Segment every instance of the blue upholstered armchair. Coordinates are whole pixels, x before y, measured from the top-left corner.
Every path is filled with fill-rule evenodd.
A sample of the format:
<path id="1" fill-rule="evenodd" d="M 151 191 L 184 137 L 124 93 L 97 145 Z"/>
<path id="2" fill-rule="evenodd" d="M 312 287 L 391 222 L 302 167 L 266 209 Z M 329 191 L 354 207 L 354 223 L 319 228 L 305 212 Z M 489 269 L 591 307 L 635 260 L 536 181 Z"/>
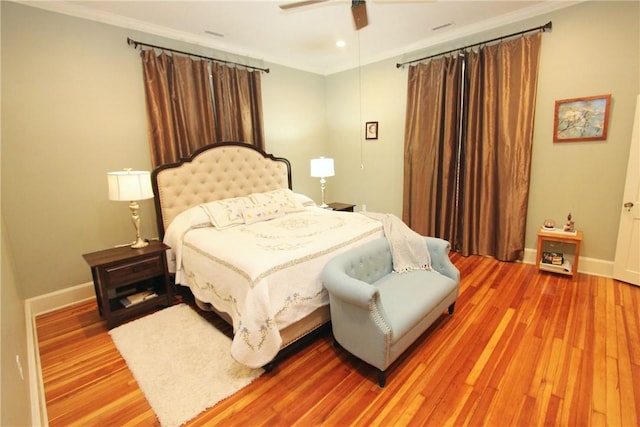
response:
<path id="1" fill-rule="evenodd" d="M 414 270 L 402 273 L 393 272 L 392 254 L 386 238 L 381 238 L 340 254 L 327 263 L 322 274 L 324 286 L 329 291 L 332 327 L 335 340 L 345 349 L 362 360 L 379 369 L 378 382 L 381 388 L 386 385 L 386 370 L 412 343 L 419 339 L 428 327 L 447 309 L 452 315 L 458 294 L 460 274 L 449 258 L 449 243 L 441 239 L 425 237 L 431 258 L 432 270 Z"/>

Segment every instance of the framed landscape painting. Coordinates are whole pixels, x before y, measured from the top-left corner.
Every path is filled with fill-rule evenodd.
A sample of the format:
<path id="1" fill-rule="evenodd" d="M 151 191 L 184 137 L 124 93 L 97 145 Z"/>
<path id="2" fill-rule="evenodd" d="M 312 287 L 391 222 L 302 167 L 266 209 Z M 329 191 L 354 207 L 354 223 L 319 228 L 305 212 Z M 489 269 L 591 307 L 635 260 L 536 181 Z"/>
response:
<path id="1" fill-rule="evenodd" d="M 606 140 L 611 98 L 611 94 L 588 97 L 560 100 L 555 102 L 554 131 L 554 142 L 566 142 Z"/>

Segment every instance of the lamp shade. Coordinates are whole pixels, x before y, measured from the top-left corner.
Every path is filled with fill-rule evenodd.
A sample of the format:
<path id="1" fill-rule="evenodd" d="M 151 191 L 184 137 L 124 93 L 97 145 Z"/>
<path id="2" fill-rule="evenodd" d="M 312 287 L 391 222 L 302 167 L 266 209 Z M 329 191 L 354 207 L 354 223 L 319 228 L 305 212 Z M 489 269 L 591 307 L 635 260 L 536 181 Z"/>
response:
<path id="1" fill-rule="evenodd" d="M 141 171 L 123 170 L 125 171 L 111 172 L 107 173 L 109 196 L 109 200 L 124 201 L 135 201 L 153 198 L 153 193 L 151 185 L 150 172 L 146 171 Z"/>
<path id="2" fill-rule="evenodd" d="M 325 177 L 331 177 L 335 175 L 334 166 L 334 161 L 332 158 L 328 158 L 320 157 L 321 158 L 311 159 L 310 165 L 311 171 L 311 176 L 314 177 L 324 178 Z"/>

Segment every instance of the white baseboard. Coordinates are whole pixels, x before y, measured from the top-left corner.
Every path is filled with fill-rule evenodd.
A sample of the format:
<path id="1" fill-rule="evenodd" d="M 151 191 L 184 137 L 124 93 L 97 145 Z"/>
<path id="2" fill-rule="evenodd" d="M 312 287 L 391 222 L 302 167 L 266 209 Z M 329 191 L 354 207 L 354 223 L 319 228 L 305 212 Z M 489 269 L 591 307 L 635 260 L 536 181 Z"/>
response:
<path id="1" fill-rule="evenodd" d="M 48 312 L 95 297 L 93 282 L 87 283 L 25 300 L 25 308 L 29 375 L 29 382 L 31 409 L 31 421 L 34 426 L 48 426 L 48 420 L 40 360 L 38 348 L 38 340 L 36 324 L 36 316 Z"/>
<path id="2" fill-rule="evenodd" d="M 77 303 L 95 297 L 94 287 L 92 282 L 78 285 L 53 292 L 25 300 L 25 304 L 29 306 L 33 315 L 35 316 L 59 309 L 69 305 Z"/>

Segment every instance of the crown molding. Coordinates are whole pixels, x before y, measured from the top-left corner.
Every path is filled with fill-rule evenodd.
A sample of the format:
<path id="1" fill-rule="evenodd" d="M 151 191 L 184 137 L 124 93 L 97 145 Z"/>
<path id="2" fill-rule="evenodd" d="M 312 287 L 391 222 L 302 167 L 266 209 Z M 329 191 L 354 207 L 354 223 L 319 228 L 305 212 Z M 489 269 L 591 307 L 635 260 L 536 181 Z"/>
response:
<path id="1" fill-rule="evenodd" d="M 369 58 L 361 62 L 357 59 L 352 59 L 345 61 L 344 65 L 339 67 L 323 69 L 318 69 L 283 58 L 272 57 L 266 52 L 252 52 L 244 48 L 212 39 L 208 36 L 200 36 L 171 29 L 166 27 L 97 10 L 69 1 L 48 1 L 10 0 L 16 3 L 24 5 L 132 30 L 186 43 L 230 54 L 240 58 L 239 62 L 246 61 L 247 65 L 262 66 L 266 63 L 275 64 L 299 70 L 322 75 L 329 75 L 349 70 L 377 62 L 394 58 L 401 58 L 400 62 L 405 62 L 417 58 L 428 49 L 432 50 L 438 46 L 518 22 L 582 3 L 589 0 L 561 1 L 550 0 L 510 14 L 503 15 L 455 30 L 449 32 L 444 35 L 427 38 L 396 50 L 384 52 Z"/>

